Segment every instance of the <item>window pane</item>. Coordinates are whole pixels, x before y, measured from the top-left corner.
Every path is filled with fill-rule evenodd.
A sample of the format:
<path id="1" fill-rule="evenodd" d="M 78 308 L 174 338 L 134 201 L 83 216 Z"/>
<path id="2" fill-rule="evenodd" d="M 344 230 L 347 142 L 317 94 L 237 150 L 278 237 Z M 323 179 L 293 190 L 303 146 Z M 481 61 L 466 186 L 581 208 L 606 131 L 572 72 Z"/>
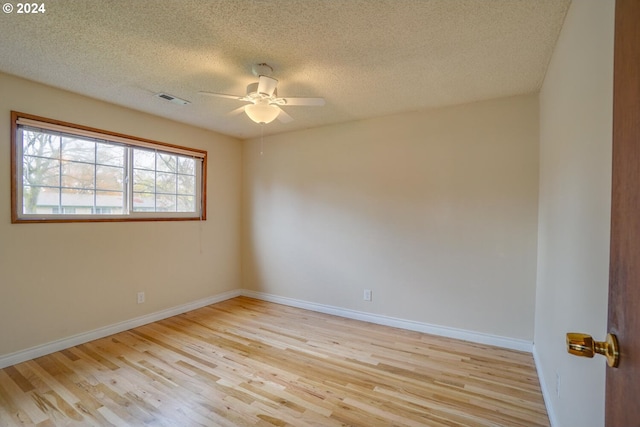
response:
<path id="1" fill-rule="evenodd" d="M 58 188 L 46 188 L 34 186 L 25 186 L 23 189 L 23 214 L 51 214 L 54 207 L 58 208 L 60 193 Z"/>
<path id="2" fill-rule="evenodd" d="M 155 194 L 145 193 L 138 193 L 134 192 L 133 197 L 133 205 L 132 209 L 137 212 L 155 211 Z"/>
<path id="3" fill-rule="evenodd" d="M 156 193 L 169 193 L 176 194 L 176 174 L 163 173 L 159 172 L 156 175 Z"/>
<path id="4" fill-rule="evenodd" d="M 180 212 L 195 212 L 196 210 L 195 201 L 195 197 L 193 196 L 178 196 L 178 202 L 177 211 Z"/>
<path id="5" fill-rule="evenodd" d="M 133 167 L 139 169 L 155 170 L 155 152 L 146 150 L 137 149 L 133 149 Z"/>
<path id="6" fill-rule="evenodd" d="M 23 185 L 56 186 L 60 186 L 60 163 L 58 160 L 39 157 L 23 156 Z"/>
<path id="7" fill-rule="evenodd" d="M 176 212 L 176 195 L 164 195 L 158 194 L 156 197 L 156 211 L 161 212 Z"/>
<path id="8" fill-rule="evenodd" d="M 133 188 L 134 192 L 148 192 L 155 193 L 155 172 L 151 171 L 139 170 L 134 170 L 133 175 Z"/>
<path id="9" fill-rule="evenodd" d="M 95 142 L 86 140 L 63 136 L 61 148 L 61 158 L 64 160 L 68 160 L 82 162 L 95 163 Z"/>
<path id="10" fill-rule="evenodd" d="M 177 159 L 175 155 L 173 155 L 162 153 L 157 153 L 157 170 L 165 172 L 176 172 L 177 166 Z"/>
<path id="11" fill-rule="evenodd" d="M 119 214 L 123 214 L 124 197 L 124 192 L 120 191 L 113 191 L 109 192 L 105 191 L 96 191 L 96 200 L 94 212 L 96 214 L 114 215 Z"/>
<path id="12" fill-rule="evenodd" d="M 134 148 L 134 156 L 133 183 L 134 195 L 133 210 L 137 212 L 149 211 L 162 212 L 196 212 L 195 197 L 196 193 L 195 178 L 195 159 L 182 157 L 168 153 L 156 152 Z M 176 169 L 180 169 L 187 174 L 175 174 Z M 178 195 L 186 197 L 180 199 Z"/>
<path id="13" fill-rule="evenodd" d="M 195 177 L 191 176 L 183 175 L 178 175 L 178 184 L 177 193 L 187 195 L 195 195 Z"/>
<path id="14" fill-rule="evenodd" d="M 96 188 L 103 190 L 111 190 L 122 191 L 123 186 L 124 182 L 124 169 L 122 168 L 107 166 L 96 166 Z"/>
<path id="15" fill-rule="evenodd" d="M 49 134 L 26 129 L 23 129 L 22 133 L 23 151 L 24 155 L 52 158 L 59 158 L 60 154 L 60 136 L 56 134 Z"/>
<path id="16" fill-rule="evenodd" d="M 69 162 L 63 162 L 62 167 L 62 187 L 76 188 L 93 189 L 94 187 L 94 175 L 95 167 L 93 164 Z"/>
<path id="17" fill-rule="evenodd" d="M 124 167 L 124 161 L 125 147 L 121 146 L 102 143 L 97 143 L 96 148 L 97 164 L 117 166 Z"/>
<path id="18" fill-rule="evenodd" d="M 192 158 L 178 157 L 178 172 L 182 174 L 191 175 L 195 175 L 195 164 L 196 160 Z"/>

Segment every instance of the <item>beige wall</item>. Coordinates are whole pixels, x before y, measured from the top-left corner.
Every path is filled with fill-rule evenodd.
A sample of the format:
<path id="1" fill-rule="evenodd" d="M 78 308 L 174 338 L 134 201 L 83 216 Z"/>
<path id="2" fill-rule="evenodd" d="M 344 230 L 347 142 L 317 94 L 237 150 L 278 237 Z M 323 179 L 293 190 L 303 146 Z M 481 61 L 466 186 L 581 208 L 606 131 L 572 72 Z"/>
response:
<path id="1" fill-rule="evenodd" d="M 6 75 L 0 74 L 0 197 L 0 356 L 207 297 L 240 287 L 240 209 L 241 143 L 235 139 L 80 96 Z M 10 110 L 14 110 L 150 139 L 208 150 L 208 221 L 201 222 L 94 223 L 90 224 L 10 224 Z M 145 291 L 147 303 L 136 304 L 136 291 Z"/>
<path id="2" fill-rule="evenodd" d="M 606 334 L 610 217 L 611 161 L 614 1 L 580 0 L 571 4 L 540 95 L 540 179 L 538 268 L 535 337 L 535 352 L 542 382 L 547 392 L 547 400 L 555 427 L 604 426 L 604 399 L 605 359 L 578 359 L 567 354 L 564 345 L 564 333 L 572 331 L 589 333 L 602 340 Z M 556 373 L 560 378 L 560 397 L 556 390 Z"/>
<path id="3" fill-rule="evenodd" d="M 535 94 L 441 109 L 408 113 L 264 138 L 264 154 L 260 156 L 260 140 L 244 142 L 244 202 L 243 283 L 249 289 L 300 300 L 437 325 L 531 341 L 533 336 L 536 260 L 538 164 L 538 102 Z M 373 302 L 363 302 L 363 289 L 373 290 Z"/>

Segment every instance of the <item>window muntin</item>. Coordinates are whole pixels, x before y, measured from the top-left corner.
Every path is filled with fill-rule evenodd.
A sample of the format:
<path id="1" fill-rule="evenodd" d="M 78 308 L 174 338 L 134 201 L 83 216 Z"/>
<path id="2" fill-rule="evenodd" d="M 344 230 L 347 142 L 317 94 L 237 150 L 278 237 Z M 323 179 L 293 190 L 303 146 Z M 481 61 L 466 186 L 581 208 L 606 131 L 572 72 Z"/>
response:
<path id="1" fill-rule="evenodd" d="M 12 161 L 12 222 L 129 220 L 146 219 L 204 219 L 204 172 L 206 168 L 206 152 L 113 134 L 106 132 L 47 120 L 13 112 L 12 117 L 13 128 Z"/>

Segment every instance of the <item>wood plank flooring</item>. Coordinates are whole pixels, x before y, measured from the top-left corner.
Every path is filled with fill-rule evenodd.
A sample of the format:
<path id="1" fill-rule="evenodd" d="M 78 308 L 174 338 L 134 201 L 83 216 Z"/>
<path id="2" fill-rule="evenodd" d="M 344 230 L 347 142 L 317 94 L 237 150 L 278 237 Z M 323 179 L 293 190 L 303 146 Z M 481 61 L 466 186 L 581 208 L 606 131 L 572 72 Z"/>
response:
<path id="1" fill-rule="evenodd" d="M 161 426 L 174 427 L 197 426 L 505 426 L 549 426 L 531 354 L 475 344 L 341 318 L 247 298 L 239 297 L 29 361 L 0 370 L 0 426 Z"/>

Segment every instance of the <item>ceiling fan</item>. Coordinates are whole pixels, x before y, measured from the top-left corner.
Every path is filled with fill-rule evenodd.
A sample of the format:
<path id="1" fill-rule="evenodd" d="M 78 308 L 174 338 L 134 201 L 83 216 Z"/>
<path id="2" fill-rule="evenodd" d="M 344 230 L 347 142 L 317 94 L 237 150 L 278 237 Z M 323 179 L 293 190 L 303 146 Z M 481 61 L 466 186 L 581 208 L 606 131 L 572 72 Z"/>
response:
<path id="1" fill-rule="evenodd" d="M 294 119 L 281 108 L 281 106 L 322 106 L 326 104 L 324 98 L 294 97 L 278 97 L 277 92 L 277 88 L 278 80 L 270 76 L 274 69 L 267 64 L 263 63 L 252 66 L 252 72 L 259 78 L 258 82 L 252 83 L 247 86 L 247 93 L 243 96 L 201 91 L 199 94 L 243 101 L 250 103 L 229 112 L 230 115 L 242 113 L 244 111 L 250 119 L 257 123 L 265 124 L 277 119 L 286 124 Z"/>

